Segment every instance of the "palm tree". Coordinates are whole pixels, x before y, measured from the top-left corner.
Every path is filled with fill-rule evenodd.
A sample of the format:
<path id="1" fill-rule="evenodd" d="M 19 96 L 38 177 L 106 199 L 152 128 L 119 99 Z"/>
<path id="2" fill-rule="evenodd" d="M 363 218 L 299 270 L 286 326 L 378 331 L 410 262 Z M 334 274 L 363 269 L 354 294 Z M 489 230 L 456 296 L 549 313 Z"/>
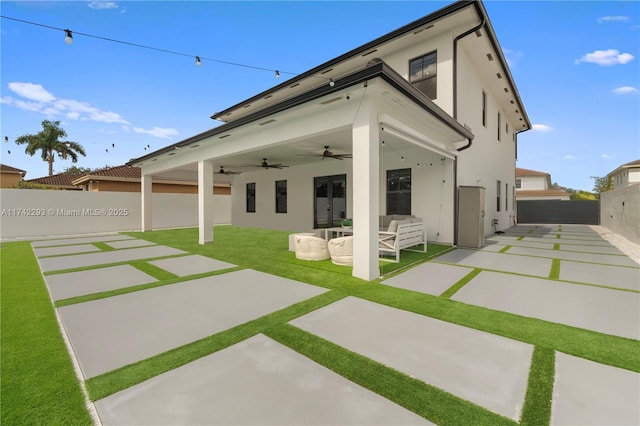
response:
<path id="1" fill-rule="evenodd" d="M 71 158 L 72 162 L 76 163 L 78 159 L 78 154 L 86 156 L 84 149 L 81 145 L 75 142 L 60 140 L 67 137 L 66 131 L 60 127 L 60 121 L 53 122 L 45 119 L 42 123 L 43 130 L 34 135 L 28 134 L 16 138 L 15 144 L 26 144 L 25 153 L 33 156 L 37 151 L 41 151 L 42 160 L 48 162 L 49 166 L 49 176 L 53 175 L 53 164 L 55 157 L 56 152 L 60 158 L 64 160 Z"/>

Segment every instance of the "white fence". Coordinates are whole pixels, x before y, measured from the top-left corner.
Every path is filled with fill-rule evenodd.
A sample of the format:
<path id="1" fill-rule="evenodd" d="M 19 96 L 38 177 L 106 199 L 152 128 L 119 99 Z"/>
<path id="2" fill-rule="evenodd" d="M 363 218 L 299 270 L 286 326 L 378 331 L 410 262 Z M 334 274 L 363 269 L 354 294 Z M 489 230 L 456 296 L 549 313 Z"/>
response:
<path id="1" fill-rule="evenodd" d="M 28 238 L 135 230 L 141 230 L 141 193 L 65 191 L 12 189 L 0 189 L 0 240 Z M 197 226 L 197 194 L 173 194 L 153 193 L 153 206 L 152 227 L 156 229 Z M 214 195 L 214 224 L 231 223 L 231 195 Z"/>
<path id="2" fill-rule="evenodd" d="M 600 198 L 601 203 L 600 210 L 601 225 L 614 232 L 636 243 L 640 244 L 640 184 L 633 185 L 601 193 Z"/>

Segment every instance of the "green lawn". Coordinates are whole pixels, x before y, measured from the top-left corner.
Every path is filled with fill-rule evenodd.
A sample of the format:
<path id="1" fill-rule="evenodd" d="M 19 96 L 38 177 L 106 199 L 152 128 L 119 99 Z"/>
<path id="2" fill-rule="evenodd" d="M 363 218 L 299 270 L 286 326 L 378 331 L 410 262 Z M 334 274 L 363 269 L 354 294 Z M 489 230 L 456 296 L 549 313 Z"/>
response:
<path id="1" fill-rule="evenodd" d="M 535 348 L 521 424 L 540 425 L 549 424 L 555 350 L 640 373 L 640 342 L 455 302 L 449 298 L 481 270 L 475 269 L 439 297 L 404 290 L 351 277 L 351 268 L 333 265 L 330 261 L 316 262 L 299 261 L 287 248 L 287 232 L 223 226 L 215 228 L 215 242 L 204 246 L 198 244 L 197 228 L 128 234 L 136 237 L 236 264 L 240 268 L 248 268 L 324 287 L 331 290 L 321 295 L 195 342 L 88 380 L 86 386 L 93 401 L 231 345 L 258 333 L 263 333 L 353 381 L 439 424 L 516 424 L 510 420 L 287 324 L 291 320 L 349 295 L 529 343 Z M 2 249 L 2 424 L 66 423 L 81 424 L 91 422 L 85 411 L 81 393 L 59 332 L 45 286 L 28 243 L 7 243 Z M 150 285 L 61 301 L 56 304 L 60 306 L 160 285 L 170 285 L 184 280 L 137 260 L 132 265 L 156 277 L 160 281 Z M 428 254 L 403 252 L 401 264 L 382 262 L 383 273 L 387 274 L 448 250 L 446 246 L 430 245 Z"/>

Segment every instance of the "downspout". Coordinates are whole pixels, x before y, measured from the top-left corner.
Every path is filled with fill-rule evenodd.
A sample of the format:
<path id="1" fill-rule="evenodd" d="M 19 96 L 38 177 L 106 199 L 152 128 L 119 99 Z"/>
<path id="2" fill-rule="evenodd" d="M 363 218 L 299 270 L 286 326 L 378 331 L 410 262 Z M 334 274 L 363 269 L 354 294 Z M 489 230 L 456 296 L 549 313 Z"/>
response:
<path id="1" fill-rule="evenodd" d="M 478 4 L 478 2 L 473 2 L 474 6 L 481 20 L 480 23 L 467 31 L 455 37 L 453 45 L 453 118 L 457 120 L 457 107 L 458 103 L 457 98 L 458 67 L 457 58 L 458 42 L 463 38 L 481 29 L 485 26 L 486 20 L 485 16 Z M 459 210 L 458 199 L 458 193 L 457 164 L 458 160 L 456 155 L 453 161 L 454 187 L 454 239 L 453 244 L 457 247 L 459 226 L 458 221 Z M 472 144 L 472 139 L 469 139 L 468 144 L 456 150 L 459 152 L 469 148 Z"/>

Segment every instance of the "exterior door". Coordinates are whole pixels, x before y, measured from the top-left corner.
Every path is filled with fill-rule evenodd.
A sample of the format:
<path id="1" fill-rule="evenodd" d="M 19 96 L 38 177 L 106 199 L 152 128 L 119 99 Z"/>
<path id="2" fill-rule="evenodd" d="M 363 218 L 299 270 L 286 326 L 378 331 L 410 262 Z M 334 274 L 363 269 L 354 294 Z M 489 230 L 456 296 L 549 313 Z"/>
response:
<path id="1" fill-rule="evenodd" d="M 339 226 L 341 221 L 346 218 L 346 201 L 347 197 L 346 190 L 346 175 L 333 175 L 335 176 L 314 177 L 314 228 L 326 228 Z"/>

